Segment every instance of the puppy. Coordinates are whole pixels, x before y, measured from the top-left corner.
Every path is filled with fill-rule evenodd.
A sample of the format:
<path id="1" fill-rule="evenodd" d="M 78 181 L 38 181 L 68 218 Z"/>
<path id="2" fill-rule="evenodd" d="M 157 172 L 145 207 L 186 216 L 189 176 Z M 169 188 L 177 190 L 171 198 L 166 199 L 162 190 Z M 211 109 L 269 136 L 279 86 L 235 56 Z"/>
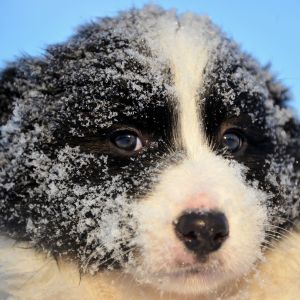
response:
<path id="1" fill-rule="evenodd" d="M 178 16 L 174 11 L 166 11 L 149 5 L 143 9 L 125 12 L 114 18 L 105 18 L 82 27 L 67 42 L 49 47 L 43 57 L 24 57 L 2 70 L 0 85 L 1 130 L 0 145 L 0 261 L 2 297 L 17 299 L 173 299 L 286 299 L 296 299 L 300 294 L 299 282 L 300 274 L 300 238 L 296 227 L 299 217 L 299 122 L 287 106 L 288 92 L 270 73 L 268 68 L 263 68 L 206 18 L 188 14 Z M 280 272 L 285 266 L 287 270 L 283 276 Z"/>

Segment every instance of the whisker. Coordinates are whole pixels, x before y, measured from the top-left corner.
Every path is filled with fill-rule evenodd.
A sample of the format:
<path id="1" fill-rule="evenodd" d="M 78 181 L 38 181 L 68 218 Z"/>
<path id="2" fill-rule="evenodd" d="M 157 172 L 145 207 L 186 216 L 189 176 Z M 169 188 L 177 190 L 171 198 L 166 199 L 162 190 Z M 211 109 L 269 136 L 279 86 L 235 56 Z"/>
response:
<path id="1" fill-rule="evenodd" d="M 101 266 L 106 263 L 106 262 L 110 260 L 115 260 L 119 255 L 120 257 L 120 254 L 116 254 L 115 256 L 110 257 L 107 259 L 101 262 L 100 266 Z M 121 256 L 124 256 L 129 253 L 134 249 L 134 247 L 130 247 L 129 249 L 123 252 Z M 112 263 L 107 266 L 107 268 L 111 267 L 114 263 L 113 261 Z"/>

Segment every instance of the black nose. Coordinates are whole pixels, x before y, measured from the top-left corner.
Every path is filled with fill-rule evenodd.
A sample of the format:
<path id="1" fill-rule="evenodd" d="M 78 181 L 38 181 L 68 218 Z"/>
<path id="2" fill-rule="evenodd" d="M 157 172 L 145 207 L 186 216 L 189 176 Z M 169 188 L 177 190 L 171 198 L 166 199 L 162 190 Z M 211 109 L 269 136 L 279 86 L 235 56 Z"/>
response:
<path id="1" fill-rule="evenodd" d="M 175 230 L 177 235 L 183 242 L 188 249 L 192 251 L 200 257 L 210 253 L 219 249 L 224 241 L 225 241 L 229 234 L 229 228 L 227 220 L 224 214 L 220 212 L 215 211 L 197 212 L 193 211 L 191 212 L 186 212 L 181 216 L 174 222 Z"/>

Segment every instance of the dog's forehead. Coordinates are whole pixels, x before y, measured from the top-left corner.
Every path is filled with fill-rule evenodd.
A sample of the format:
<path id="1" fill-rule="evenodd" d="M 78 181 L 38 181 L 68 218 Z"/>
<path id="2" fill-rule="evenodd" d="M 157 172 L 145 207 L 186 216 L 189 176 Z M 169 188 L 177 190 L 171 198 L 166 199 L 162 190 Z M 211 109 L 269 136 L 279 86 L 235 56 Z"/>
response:
<path id="1" fill-rule="evenodd" d="M 208 18 L 190 14 L 179 16 L 171 12 L 160 14 L 156 11 L 152 14 L 147 11 L 138 13 L 121 18 L 117 22 L 113 19 L 111 24 L 104 26 L 105 22 L 100 24 L 103 28 L 98 28 L 101 34 L 93 39 L 89 37 L 91 44 L 98 43 L 100 55 L 97 67 L 94 71 L 100 77 L 105 78 L 102 89 L 102 95 L 112 100 L 114 98 L 116 103 L 109 103 L 112 110 L 119 102 L 120 105 L 127 104 L 124 109 L 137 106 L 140 111 L 149 105 L 153 106 L 170 105 L 177 105 L 181 111 L 185 110 L 187 102 L 190 106 L 198 100 L 196 111 L 202 105 L 199 100 L 213 85 L 217 85 L 218 92 L 223 99 L 224 104 L 232 104 L 237 94 L 246 93 L 267 96 L 267 92 L 264 75 L 255 61 L 241 52 L 235 44 L 224 37 L 221 31 L 212 24 Z M 91 46 L 85 44 L 85 49 Z M 83 68 L 78 72 L 84 72 Z"/>
<path id="2" fill-rule="evenodd" d="M 198 145 L 204 143 L 203 124 L 202 116 L 208 113 L 204 104 L 209 101 L 218 102 L 218 109 L 225 107 L 233 114 L 239 114 L 241 109 L 248 113 L 255 111 L 259 112 L 263 101 L 256 101 L 267 97 L 267 92 L 263 76 L 259 72 L 259 67 L 252 59 L 241 53 L 234 43 L 226 39 L 220 31 L 205 17 L 201 17 L 190 14 L 179 16 L 172 12 L 164 13 L 148 11 L 125 16 L 117 21 L 113 20 L 101 23 L 94 38 L 89 38 L 89 44 L 84 47 L 89 49 L 97 44 L 101 54 L 97 67 L 94 72 L 100 77 L 105 78 L 98 86 L 91 82 L 90 89 L 98 89 L 90 103 L 94 103 L 95 98 L 101 104 L 93 107 L 93 114 L 99 109 L 99 119 L 102 127 L 117 122 L 132 120 L 141 120 L 149 118 L 149 113 L 155 119 L 155 111 L 165 106 L 170 111 L 176 111 L 176 123 L 182 143 L 194 148 Z M 258 116 L 253 115 L 253 119 L 258 120 Z M 237 99 L 239 105 L 234 105 Z M 105 116 L 107 122 L 102 122 Z M 255 109 L 249 107 L 254 104 Z M 195 145 L 190 145 L 193 140 Z"/>
<path id="3" fill-rule="evenodd" d="M 152 13 L 143 12 L 122 16 L 117 22 L 113 19 L 101 22 L 96 30 L 94 25 L 78 34 L 87 39 L 75 37 L 70 43 L 73 48 L 84 49 L 85 58 L 77 62 L 76 74 L 74 74 L 74 66 L 70 65 L 71 81 L 76 84 L 74 88 L 78 87 L 76 98 L 85 109 L 90 106 L 95 114 L 99 111 L 99 115 L 112 117 L 111 111 L 115 111 L 119 114 L 141 119 L 144 112 L 149 107 L 154 108 L 165 106 L 175 107 L 183 112 L 189 111 L 196 113 L 195 105 L 198 92 L 202 85 L 204 69 L 208 63 L 210 50 L 218 45 L 219 33 L 211 24 L 207 18 L 188 15 L 178 18 L 175 13 L 160 13 L 156 11 Z M 64 70 L 66 74 L 63 78 L 68 78 L 68 70 Z"/>
<path id="4" fill-rule="evenodd" d="M 178 129 L 181 142 L 190 153 L 199 146 L 204 144 L 203 140 L 204 138 L 199 121 L 199 112 L 201 108 L 199 104 L 199 91 L 203 85 L 204 78 L 203 77 L 204 70 L 208 63 L 211 50 L 219 44 L 219 36 L 217 31 L 214 31 L 211 25 L 206 18 L 197 17 L 193 15 L 185 15 L 180 18 L 170 15 L 165 15 L 156 21 L 151 32 L 146 33 L 146 40 L 153 54 L 161 59 L 165 60 L 169 66 L 172 77 L 172 83 L 174 90 L 174 96 L 178 112 Z"/>

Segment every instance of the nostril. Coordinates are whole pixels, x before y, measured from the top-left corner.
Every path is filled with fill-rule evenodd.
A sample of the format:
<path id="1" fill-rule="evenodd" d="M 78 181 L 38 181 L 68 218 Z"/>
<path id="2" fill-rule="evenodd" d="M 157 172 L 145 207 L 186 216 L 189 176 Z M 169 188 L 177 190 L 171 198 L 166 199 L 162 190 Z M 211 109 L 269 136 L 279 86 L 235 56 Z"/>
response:
<path id="1" fill-rule="evenodd" d="M 197 238 L 197 236 L 195 232 L 194 231 L 190 231 L 190 232 L 182 234 L 182 238 L 184 238 L 184 239 L 189 241 L 196 240 Z"/>
<path id="2" fill-rule="evenodd" d="M 218 250 L 229 235 L 229 228 L 228 224 L 227 219 L 223 213 L 215 211 L 200 212 L 196 211 L 186 212 L 175 221 L 174 224 L 175 231 L 179 239 L 182 240 L 186 247 L 190 250 L 194 252 L 198 255 L 203 255 Z"/>
<path id="3" fill-rule="evenodd" d="M 223 230 L 219 232 L 216 232 L 214 237 L 213 238 L 214 241 L 219 241 L 221 242 L 225 240 L 228 236 L 229 235 L 229 231 L 227 230 Z"/>

